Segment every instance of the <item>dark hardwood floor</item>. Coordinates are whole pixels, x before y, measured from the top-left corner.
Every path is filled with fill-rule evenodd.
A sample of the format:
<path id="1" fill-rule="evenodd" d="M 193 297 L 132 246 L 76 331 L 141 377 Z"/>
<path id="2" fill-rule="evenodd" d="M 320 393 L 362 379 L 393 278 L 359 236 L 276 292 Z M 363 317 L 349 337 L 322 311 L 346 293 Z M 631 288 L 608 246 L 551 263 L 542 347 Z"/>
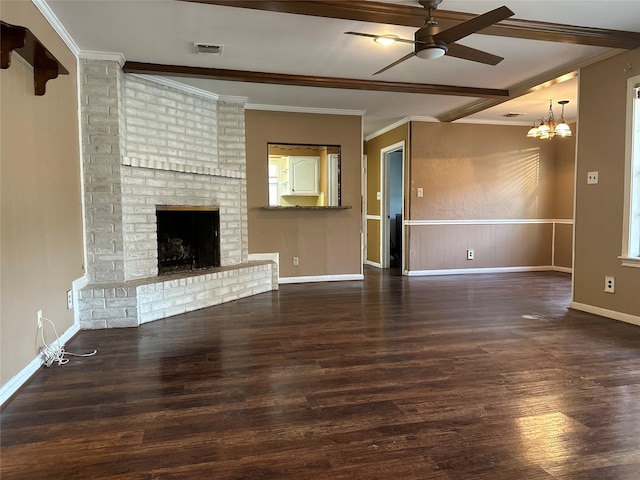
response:
<path id="1" fill-rule="evenodd" d="M 77 353 L 98 348 L 95 358 L 72 358 L 68 365 L 43 369 L 3 408 L 1 423 L 1 479 L 14 479 L 434 479 L 640 479 L 640 327 L 566 309 L 570 300 L 570 276 L 556 273 L 530 273 L 409 278 L 368 268 L 365 282 L 286 285 L 274 292 L 144 325 L 139 328 L 81 332 L 66 348 Z"/>

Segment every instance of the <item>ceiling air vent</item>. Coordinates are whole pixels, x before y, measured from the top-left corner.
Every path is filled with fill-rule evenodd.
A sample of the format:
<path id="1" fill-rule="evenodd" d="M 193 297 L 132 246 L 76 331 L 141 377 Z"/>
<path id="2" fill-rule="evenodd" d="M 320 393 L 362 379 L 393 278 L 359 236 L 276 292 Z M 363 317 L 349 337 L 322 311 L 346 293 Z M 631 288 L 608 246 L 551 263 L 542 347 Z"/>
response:
<path id="1" fill-rule="evenodd" d="M 198 54 L 217 55 L 221 55 L 223 47 L 222 45 L 217 45 L 201 43 L 194 43 L 194 53 Z"/>
<path id="2" fill-rule="evenodd" d="M 512 118 L 524 115 L 524 113 L 509 112 L 500 116 L 507 118 Z"/>

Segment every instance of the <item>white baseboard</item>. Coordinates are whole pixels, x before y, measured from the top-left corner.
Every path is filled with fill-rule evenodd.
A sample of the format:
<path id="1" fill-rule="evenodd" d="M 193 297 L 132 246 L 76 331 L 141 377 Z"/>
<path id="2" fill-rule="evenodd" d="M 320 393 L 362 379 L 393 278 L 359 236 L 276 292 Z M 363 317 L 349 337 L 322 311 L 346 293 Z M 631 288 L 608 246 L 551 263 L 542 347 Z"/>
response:
<path id="1" fill-rule="evenodd" d="M 573 273 L 573 269 L 569 267 L 553 266 L 553 271 L 572 274 Z"/>
<path id="2" fill-rule="evenodd" d="M 366 260 L 366 264 L 377 268 L 382 268 L 381 263 L 377 262 L 369 261 L 371 260 Z"/>
<path id="3" fill-rule="evenodd" d="M 29 364 L 7 382 L 0 388 L 0 405 L 4 405 L 5 402 L 15 394 L 17 390 L 35 374 L 43 364 L 41 355 L 36 356 Z"/>
<path id="4" fill-rule="evenodd" d="M 2 405 L 16 393 L 20 387 L 28 381 L 39 369 L 44 363 L 44 357 L 40 352 L 32 361 L 17 374 L 13 377 L 0 388 L 0 406 Z M 80 331 L 79 325 L 76 323 L 67 329 L 62 335 L 59 340 L 52 342 L 51 346 L 55 346 L 64 347 L 69 340 Z"/>
<path id="5" fill-rule="evenodd" d="M 89 281 L 89 276 L 85 275 L 77 279 L 72 282 L 73 309 L 74 319 L 74 325 L 80 326 L 79 310 L 78 306 L 79 302 L 79 290 L 83 288 L 88 285 Z"/>
<path id="6" fill-rule="evenodd" d="M 474 274 L 501 273 L 526 272 L 549 271 L 553 270 L 553 266 L 523 266 L 521 267 L 502 267 L 480 268 L 454 269 L 428 270 L 407 271 L 407 276 L 424 276 L 447 275 Z"/>
<path id="7" fill-rule="evenodd" d="M 640 326 L 640 316 L 637 316 L 616 311 L 610 310 L 595 306 L 584 304 L 577 302 L 572 302 L 569 306 L 570 308 L 616 320 Z"/>
<path id="8" fill-rule="evenodd" d="M 324 282 L 337 281 L 357 281 L 364 280 L 364 274 L 344 274 L 342 275 L 331 275 L 311 276 L 289 277 L 283 278 L 279 278 L 279 284 L 306 283 Z"/>

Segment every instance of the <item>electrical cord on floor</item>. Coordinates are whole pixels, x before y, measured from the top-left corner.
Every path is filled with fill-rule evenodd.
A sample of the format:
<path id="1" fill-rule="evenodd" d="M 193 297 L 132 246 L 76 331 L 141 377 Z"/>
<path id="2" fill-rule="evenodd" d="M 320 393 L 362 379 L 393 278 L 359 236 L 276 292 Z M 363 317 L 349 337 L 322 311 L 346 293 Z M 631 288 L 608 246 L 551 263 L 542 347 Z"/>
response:
<path id="1" fill-rule="evenodd" d="M 98 351 L 94 349 L 92 353 L 80 354 L 66 351 L 60 344 L 60 338 L 54 323 L 50 319 L 43 317 L 51 326 L 56 336 L 56 341 L 54 345 L 47 344 L 44 334 L 44 325 L 40 328 L 42 344 L 43 344 L 41 351 L 44 358 L 44 365 L 49 367 L 56 363 L 59 365 L 63 365 L 69 362 L 69 359 L 64 356 L 89 357 L 95 355 Z"/>

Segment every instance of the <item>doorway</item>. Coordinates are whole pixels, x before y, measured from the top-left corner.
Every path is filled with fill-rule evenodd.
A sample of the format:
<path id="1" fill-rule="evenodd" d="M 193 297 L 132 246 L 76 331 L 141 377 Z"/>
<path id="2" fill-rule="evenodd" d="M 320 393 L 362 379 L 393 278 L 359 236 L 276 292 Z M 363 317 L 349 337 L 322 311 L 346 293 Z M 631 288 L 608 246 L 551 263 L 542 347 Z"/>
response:
<path id="1" fill-rule="evenodd" d="M 405 141 L 381 149 L 381 227 L 380 256 L 382 268 L 404 268 L 404 159 Z"/>

